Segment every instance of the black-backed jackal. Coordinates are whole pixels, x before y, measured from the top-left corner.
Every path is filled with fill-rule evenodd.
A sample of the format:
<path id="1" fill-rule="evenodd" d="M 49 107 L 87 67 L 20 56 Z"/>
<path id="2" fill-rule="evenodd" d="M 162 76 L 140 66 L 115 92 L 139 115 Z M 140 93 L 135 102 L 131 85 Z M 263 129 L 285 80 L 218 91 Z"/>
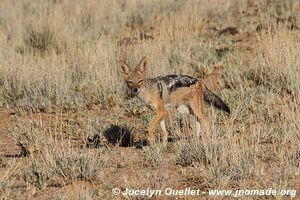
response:
<path id="1" fill-rule="evenodd" d="M 209 123 L 203 111 L 203 100 L 228 113 L 230 113 L 229 107 L 217 96 L 212 92 L 199 80 L 187 75 L 173 75 L 161 76 L 153 78 L 147 78 L 147 65 L 145 56 L 133 70 L 125 61 L 119 61 L 122 75 L 126 83 L 128 90 L 129 97 L 137 97 L 143 101 L 147 105 L 156 112 L 156 117 L 150 124 L 148 131 L 148 139 L 150 143 L 155 142 L 155 136 L 153 132 L 156 126 L 160 124 L 163 134 L 163 142 L 167 143 L 168 132 L 166 129 L 164 118 L 169 108 L 177 108 L 178 111 L 187 111 L 197 116 L 197 126 L 199 127 L 199 119 L 203 122 L 207 131 L 209 131 Z M 184 105 L 186 109 L 178 109 Z"/>

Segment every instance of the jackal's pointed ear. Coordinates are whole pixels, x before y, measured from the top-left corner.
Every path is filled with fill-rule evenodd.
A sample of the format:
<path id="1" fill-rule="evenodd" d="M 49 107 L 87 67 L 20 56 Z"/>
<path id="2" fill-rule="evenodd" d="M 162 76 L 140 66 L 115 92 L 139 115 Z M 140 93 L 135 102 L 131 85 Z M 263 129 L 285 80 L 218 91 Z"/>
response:
<path id="1" fill-rule="evenodd" d="M 122 60 L 117 61 L 119 62 L 121 69 L 121 73 L 123 76 L 124 77 L 128 76 L 129 75 L 131 71 L 131 67 L 124 61 Z"/>
<path id="2" fill-rule="evenodd" d="M 146 57 L 143 57 L 139 63 L 136 68 L 136 71 L 142 74 L 146 73 L 147 72 L 147 68 L 146 64 L 147 66 Z"/>

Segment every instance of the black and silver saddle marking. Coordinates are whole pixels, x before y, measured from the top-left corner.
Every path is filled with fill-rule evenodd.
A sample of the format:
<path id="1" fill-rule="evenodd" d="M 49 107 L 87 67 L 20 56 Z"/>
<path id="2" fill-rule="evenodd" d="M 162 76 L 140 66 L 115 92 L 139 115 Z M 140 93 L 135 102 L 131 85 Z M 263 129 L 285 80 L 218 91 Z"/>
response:
<path id="1" fill-rule="evenodd" d="M 157 77 L 150 80 L 157 81 L 159 85 L 159 83 L 160 83 L 159 90 L 161 87 L 161 92 L 162 94 L 162 89 L 160 81 L 161 82 L 163 82 L 167 87 L 167 91 L 168 89 L 169 93 L 173 92 L 177 89 L 183 87 L 189 87 L 197 82 L 197 79 L 193 77 L 186 75 L 179 75 L 171 74 L 173 75 L 161 76 Z"/>
<path id="2" fill-rule="evenodd" d="M 161 99 L 163 95 L 163 87 L 161 82 L 159 82 L 161 81 L 157 82 L 157 86 L 159 93 Z"/>

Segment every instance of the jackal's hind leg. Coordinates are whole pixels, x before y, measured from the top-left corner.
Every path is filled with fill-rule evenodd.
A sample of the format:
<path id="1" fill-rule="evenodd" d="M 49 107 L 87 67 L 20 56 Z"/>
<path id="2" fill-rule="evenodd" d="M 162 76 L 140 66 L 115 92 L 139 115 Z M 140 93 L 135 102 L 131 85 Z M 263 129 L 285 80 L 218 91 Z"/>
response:
<path id="1" fill-rule="evenodd" d="M 203 123 L 205 127 L 207 132 L 211 131 L 210 130 L 209 125 L 209 123 L 205 115 L 203 108 L 203 99 L 201 95 L 194 96 L 192 100 L 190 102 L 190 106 L 193 112 L 199 120 Z M 196 124 L 197 134 L 201 133 L 200 132 L 200 125 L 198 121 Z"/>

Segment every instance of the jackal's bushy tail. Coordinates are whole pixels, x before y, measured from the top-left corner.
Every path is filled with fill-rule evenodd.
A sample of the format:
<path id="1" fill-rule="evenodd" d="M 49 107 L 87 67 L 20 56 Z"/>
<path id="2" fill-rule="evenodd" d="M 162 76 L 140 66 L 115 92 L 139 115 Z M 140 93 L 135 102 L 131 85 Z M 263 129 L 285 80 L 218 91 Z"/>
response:
<path id="1" fill-rule="evenodd" d="M 204 101 L 205 101 L 211 104 L 217 108 L 230 114 L 230 109 L 226 104 L 226 102 L 225 104 L 221 98 L 220 98 L 206 87 L 205 86 L 204 93 Z"/>

